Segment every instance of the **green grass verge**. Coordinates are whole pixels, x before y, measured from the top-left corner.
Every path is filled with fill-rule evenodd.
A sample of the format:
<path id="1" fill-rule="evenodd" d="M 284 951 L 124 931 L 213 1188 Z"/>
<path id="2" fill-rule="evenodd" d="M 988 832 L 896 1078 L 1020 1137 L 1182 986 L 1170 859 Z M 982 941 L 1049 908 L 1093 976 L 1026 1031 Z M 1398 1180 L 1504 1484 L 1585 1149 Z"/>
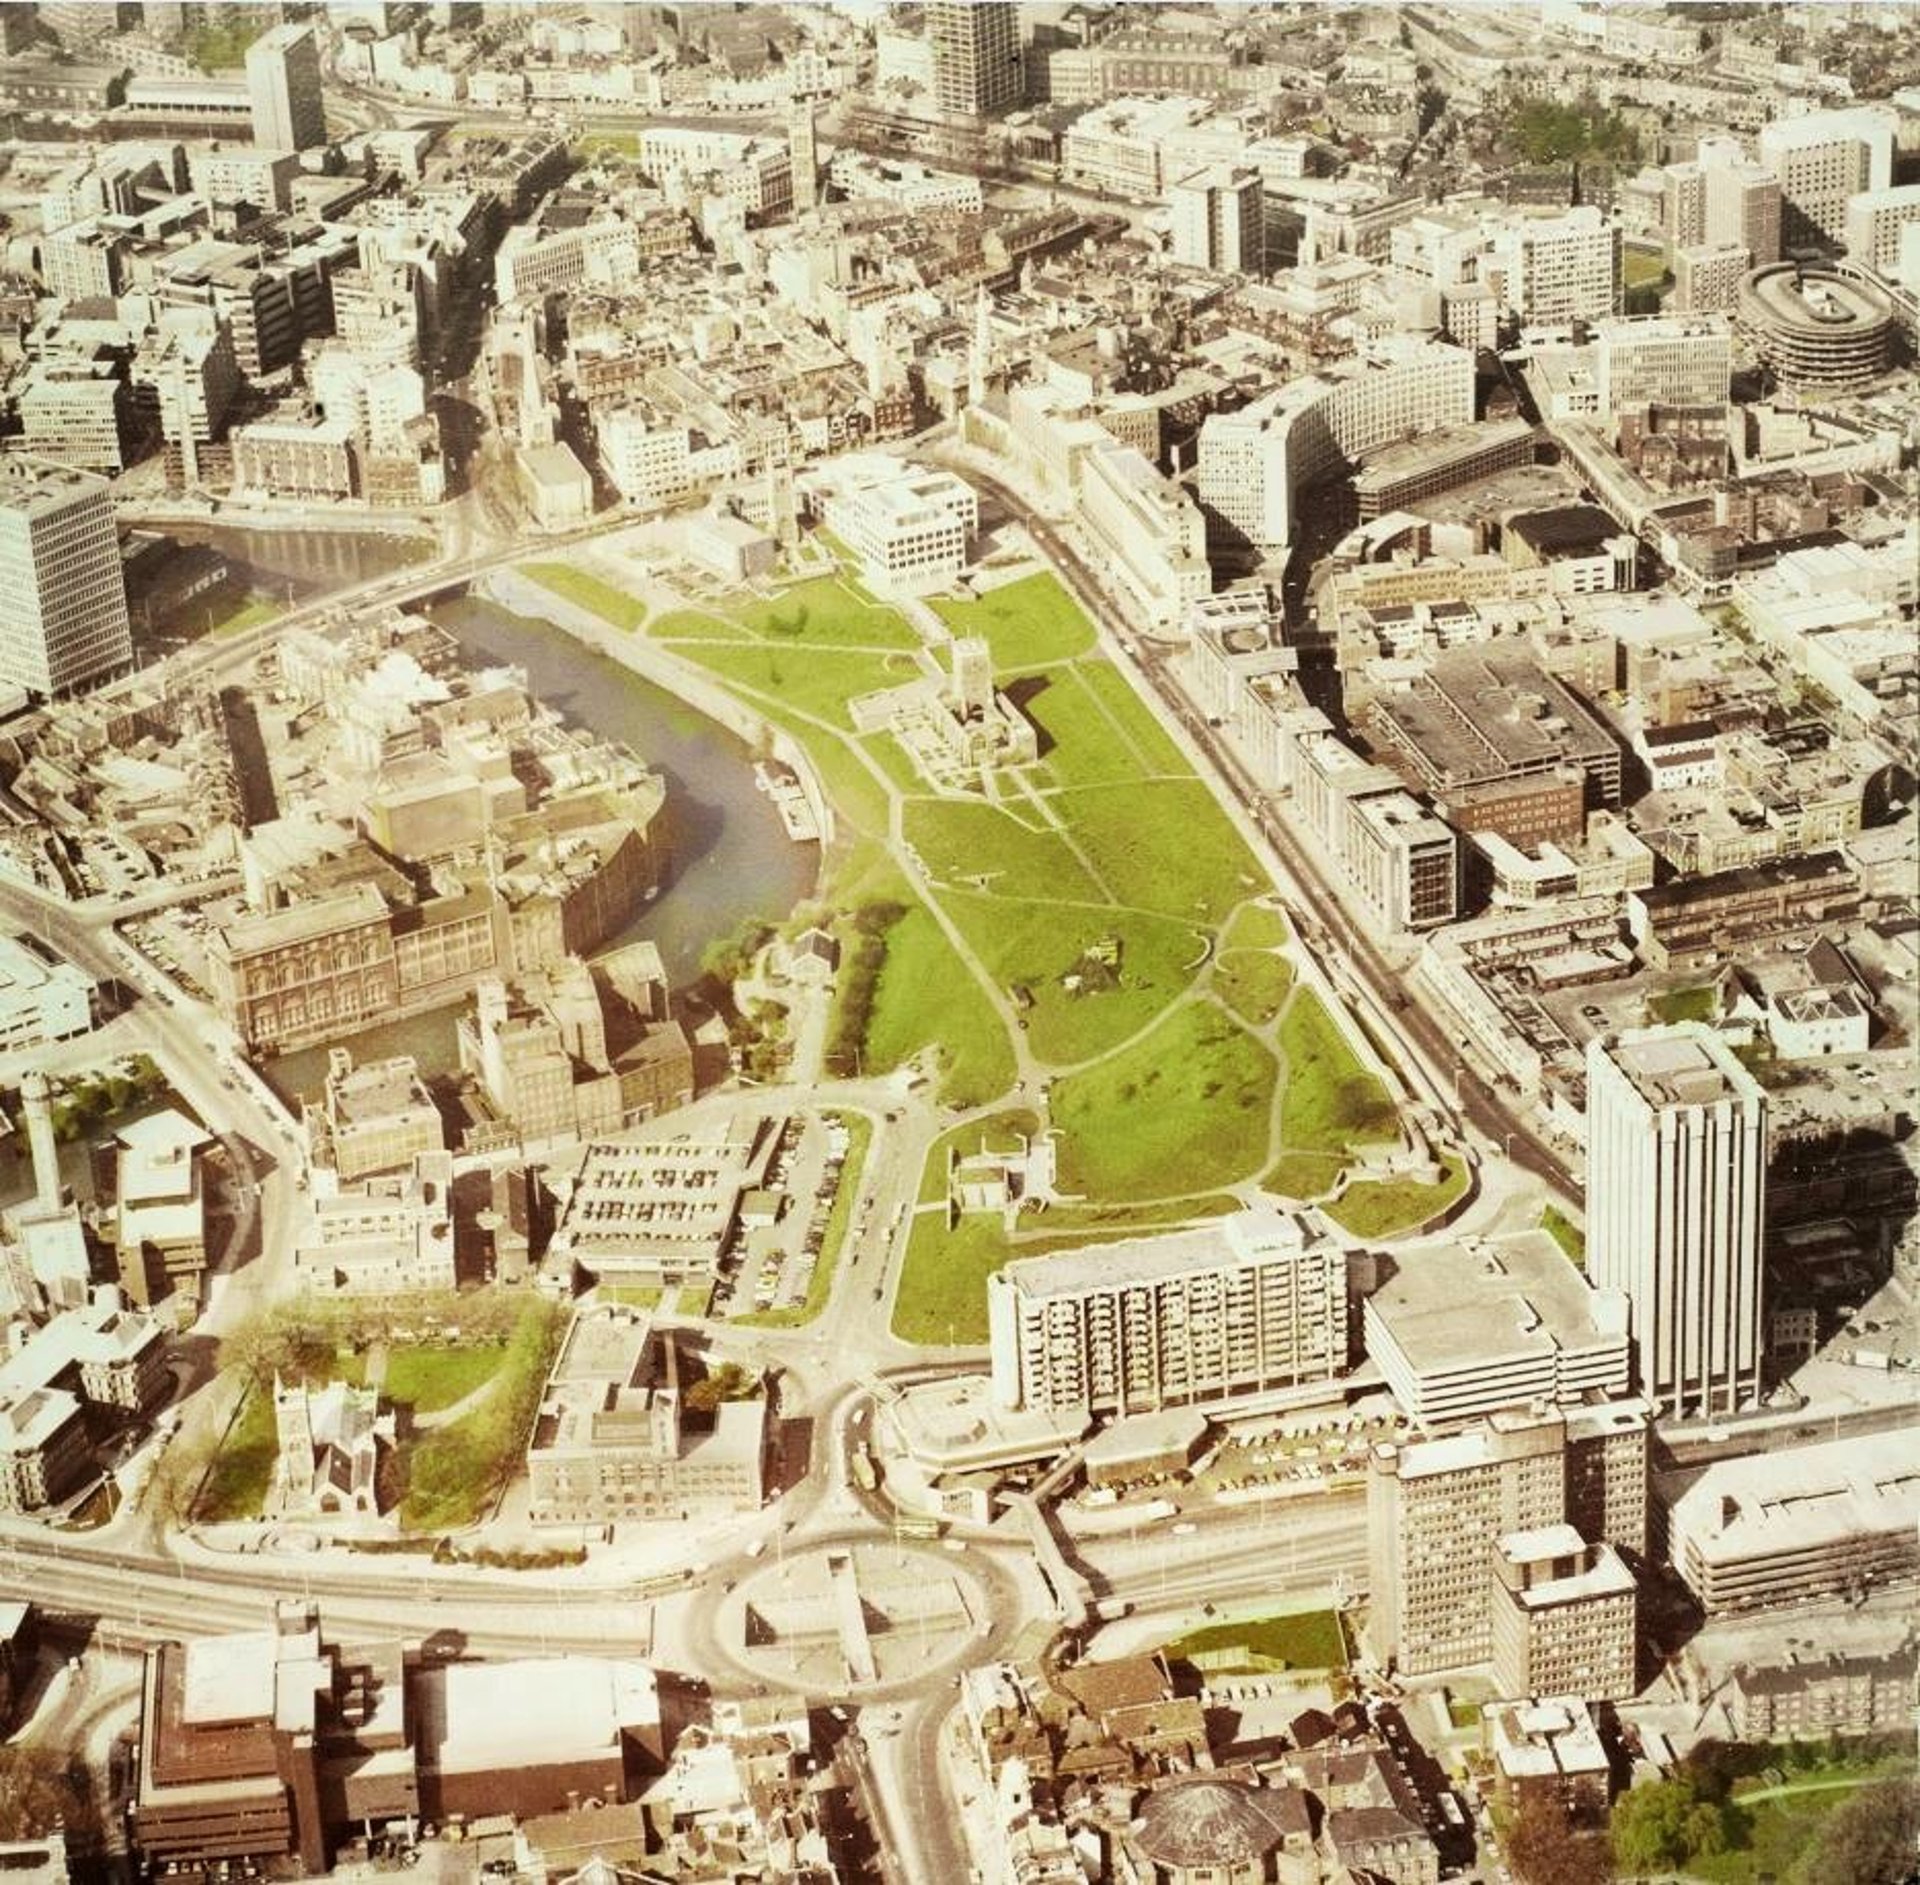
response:
<path id="1" fill-rule="evenodd" d="M 1166 1645 L 1165 1654 L 1171 1659 L 1190 1661 L 1197 1656 L 1206 1657 L 1208 1667 L 1221 1673 L 1257 1673 L 1278 1668 L 1319 1670 L 1345 1668 L 1347 1661 L 1346 1643 L 1338 1614 L 1329 1609 L 1214 1624 L 1191 1632 Z M 1234 1657 L 1235 1661 L 1214 1662 L 1215 1656 Z"/>
<path id="2" fill-rule="evenodd" d="M 1056 788 L 1135 782 L 1151 769 L 1148 754 L 1130 744 L 1089 682 L 1092 664 L 1080 664 L 1051 671 L 1028 686 L 1015 682 L 1011 690 L 1041 735 L 1042 779 Z"/>
<path id="3" fill-rule="evenodd" d="M 208 634 L 219 639 L 235 638 L 249 630 L 273 619 L 284 612 L 284 604 L 279 600 L 263 597 L 244 596 L 225 613 L 216 615 L 209 621 Z"/>
<path id="4" fill-rule="evenodd" d="M 918 671 L 908 656 L 842 648 L 795 649 L 758 642 L 713 642 L 685 642 L 678 647 L 679 654 L 729 681 L 791 708 L 795 712 L 848 730 L 853 726 L 847 703 L 856 697 L 905 683 Z"/>
<path id="5" fill-rule="evenodd" d="M 782 1328 L 798 1327 L 815 1320 L 827 1303 L 846 1238 L 873 1135 L 873 1121 L 864 1114 L 843 1113 L 830 1115 L 845 1124 L 850 1139 L 819 1255 L 815 1262 L 804 1303 L 788 1308 L 754 1312 L 730 1319 L 743 1326 Z"/>
<path id="6" fill-rule="evenodd" d="M 1345 1154 L 1354 1144 L 1387 1142 L 1397 1135 L 1397 1119 L 1389 1096 L 1381 1082 L 1356 1059 L 1344 1035 L 1315 992 L 1303 988 L 1294 995 L 1280 1024 L 1279 1042 L 1286 1059 L 1286 1081 L 1282 1109 L 1282 1137 L 1289 1150 Z"/>
<path id="7" fill-rule="evenodd" d="M 1575 1265 L 1584 1269 L 1586 1252 L 1584 1231 L 1558 1209 L 1550 1205 L 1542 1210 L 1540 1224 Z"/>
<path id="8" fill-rule="evenodd" d="M 1433 1184 L 1399 1180 L 1363 1180 L 1349 1184 L 1338 1201 L 1327 1207 L 1327 1216 L 1354 1235 L 1365 1239 L 1395 1236 L 1419 1226 L 1454 1203 L 1466 1191 L 1467 1171 L 1463 1160 L 1445 1158 L 1443 1179 Z"/>
<path id="9" fill-rule="evenodd" d="M 648 611 L 642 602 L 590 573 L 565 564 L 534 561 L 520 566 L 521 573 L 576 606 L 596 615 L 622 631 L 633 632 L 645 622 Z"/>
<path id="10" fill-rule="evenodd" d="M 1148 1033 L 1094 1067 L 1056 1081 L 1051 1097 L 1052 1118 L 1060 1129 L 1059 1182 L 1061 1190 L 1103 1200 L 1149 1199 L 1207 1192 L 1244 1179 L 1260 1169 L 1267 1155 L 1270 1103 L 1277 1069 L 1272 1056 L 1225 1013 L 1208 1003 L 1193 1003 L 1166 1017 Z"/>
<path id="11" fill-rule="evenodd" d="M 989 643 L 997 667 L 1031 666 L 1086 654 L 1095 646 L 1093 625 L 1068 592 L 1050 574 L 1040 573 L 1002 585 L 975 599 L 934 601 L 934 608 L 956 636 L 984 637 Z"/>
<path id="12" fill-rule="evenodd" d="M 1285 958 L 1260 950 L 1235 948 L 1218 957 L 1213 976 L 1214 992 L 1244 1021 L 1257 1027 L 1266 1025 L 1280 1013 L 1293 982 L 1293 968 Z"/>

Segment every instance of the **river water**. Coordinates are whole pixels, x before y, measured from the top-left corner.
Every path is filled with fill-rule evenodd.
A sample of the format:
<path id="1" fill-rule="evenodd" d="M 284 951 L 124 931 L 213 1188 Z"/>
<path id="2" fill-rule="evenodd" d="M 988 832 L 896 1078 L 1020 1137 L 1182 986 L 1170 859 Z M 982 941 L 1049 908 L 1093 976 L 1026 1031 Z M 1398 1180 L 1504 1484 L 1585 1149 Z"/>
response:
<path id="1" fill-rule="evenodd" d="M 672 874 L 657 897 L 641 907 L 609 947 L 645 938 L 658 944 L 670 981 L 678 988 L 695 978 L 704 948 L 750 919 L 781 920 L 816 886 L 819 848 L 790 841 L 771 802 L 755 785 L 749 751 L 741 741 L 667 692 L 581 644 L 550 622 L 516 615 L 486 600 L 468 598 L 435 605 L 431 617 L 461 639 L 474 665 L 506 661 L 525 668 L 533 695 L 597 734 L 623 742 L 665 777 L 673 859 Z M 429 1076 L 455 1068 L 454 1008 L 383 1026 L 343 1041 L 359 1060 L 411 1053 Z M 265 1070 L 275 1086 L 287 1096 L 317 1094 L 325 1072 L 326 1048 L 318 1047 L 279 1058 Z"/>

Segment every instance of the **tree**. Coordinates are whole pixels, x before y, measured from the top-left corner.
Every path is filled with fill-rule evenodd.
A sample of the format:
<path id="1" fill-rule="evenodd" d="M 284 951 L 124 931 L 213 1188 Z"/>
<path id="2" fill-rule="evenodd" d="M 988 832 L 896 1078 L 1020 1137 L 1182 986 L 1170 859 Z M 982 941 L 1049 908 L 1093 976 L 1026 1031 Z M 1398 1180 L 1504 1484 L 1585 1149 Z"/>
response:
<path id="1" fill-rule="evenodd" d="M 1795 1869 L 1796 1885 L 1899 1885 L 1920 1870 L 1920 1784 L 1911 1778 L 1893 1778 L 1858 1791 L 1830 1814 Z"/>
<path id="2" fill-rule="evenodd" d="M 1616 1863 L 1628 1873 L 1647 1873 L 1673 1869 L 1685 1864 L 1691 1854 L 1689 1820 L 1699 1800 L 1693 1788 L 1682 1780 L 1637 1785 L 1615 1802 L 1610 1821 L 1611 1842 Z"/>
<path id="3" fill-rule="evenodd" d="M 1603 1885 L 1614 1876 L 1604 1835 L 1576 1830 L 1559 1802 L 1538 1793 L 1529 1793 L 1523 1801 L 1502 1842 L 1503 1855 L 1521 1885 Z"/>
<path id="4" fill-rule="evenodd" d="M 44 1837 L 58 1827 L 64 1827 L 70 1841 L 84 1848 L 96 1844 L 99 1831 L 95 1803 L 84 1762 L 66 1753 L 33 1745 L 0 1745 L 0 1838 L 12 1840 Z"/>

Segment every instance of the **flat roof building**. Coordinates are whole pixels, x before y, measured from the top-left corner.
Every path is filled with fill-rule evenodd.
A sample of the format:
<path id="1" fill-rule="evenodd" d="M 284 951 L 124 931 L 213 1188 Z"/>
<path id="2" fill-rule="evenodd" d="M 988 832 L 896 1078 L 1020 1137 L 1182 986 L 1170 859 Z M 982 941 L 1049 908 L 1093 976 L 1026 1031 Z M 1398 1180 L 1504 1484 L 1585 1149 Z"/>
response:
<path id="1" fill-rule="evenodd" d="M 133 646 L 113 510 L 106 481 L 85 472 L 70 471 L 29 479 L 12 476 L 0 481 L 0 686 L 29 689 L 44 696 L 60 693 L 132 663 Z"/>
<path id="2" fill-rule="evenodd" d="M 1013 1261 L 988 1280 L 988 1307 L 995 1398 L 1002 1407 L 1085 1408 L 1133 1413 L 1193 1405 L 1335 1377 L 1348 1363 L 1347 1251 L 1300 1219 L 1273 1212 L 1243 1212 L 1214 1226 Z"/>
<path id="3" fill-rule="evenodd" d="M 1616 1291 L 1592 1289 L 1544 1229 L 1499 1236 L 1436 1239 L 1397 1248 L 1394 1275 L 1367 1296 L 1363 1308 L 1366 1351 L 1411 1419 L 1422 1428 L 1473 1419 L 1501 1408 L 1533 1402 L 1580 1402 L 1595 1392 L 1612 1398 L 1628 1392 L 1630 1368 L 1626 1299 Z"/>
<path id="4" fill-rule="evenodd" d="M 1492 1658 L 1495 1686 L 1502 1694 L 1569 1693 L 1597 1701 L 1628 1698 L 1638 1691 L 1637 1587 L 1632 1573 L 1608 1544 L 1588 1544 L 1572 1525 L 1560 1523 L 1504 1536 L 1493 1547 Z"/>
<path id="5" fill-rule="evenodd" d="M 1710 1615 L 1863 1593 L 1890 1584 L 1909 1584 L 1920 1578 L 1920 1461 L 1910 1428 L 1715 1462 L 1671 1504 L 1669 1519 L 1670 1553 L 1674 1567 Z"/>
<path id="6" fill-rule="evenodd" d="M 1767 1099 L 1763 1089 L 1715 1031 L 1696 1022 L 1595 1037 L 1586 1052 L 1587 1274 L 1597 1287 L 1622 1293 L 1629 1303 L 1638 1385 L 1667 1416 L 1683 1419 L 1726 1413 L 1759 1400 L 1764 1320 L 1761 1252 L 1767 1142 Z"/>

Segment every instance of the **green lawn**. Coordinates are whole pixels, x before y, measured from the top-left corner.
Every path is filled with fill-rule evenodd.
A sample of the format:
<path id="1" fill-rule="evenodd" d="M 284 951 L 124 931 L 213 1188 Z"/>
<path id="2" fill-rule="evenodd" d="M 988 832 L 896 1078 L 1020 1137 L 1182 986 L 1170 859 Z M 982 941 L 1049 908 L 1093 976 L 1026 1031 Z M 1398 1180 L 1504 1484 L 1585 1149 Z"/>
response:
<path id="1" fill-rule="evenodd" d="M 970 1213 L 949 1229 L 943 1212 L 936 1210 L 915 1216 L 894 1307 L 892 1330 L 902 1340 L 928 1346 L 985 1341 L 987 1334 L 986 1281 L 1013 1254 L 997 1215 Z"/>
<path id="2" fill-rule="evenodd" d="M 400 1513 L 404 1526 L 412 1531 L 448 1531 L 476 1522 L 521 1469 L 545 1382 L 564 1327 L 560 1306 L 535 1297 L 524 1304 L 502 1355 L 490 1390 L 471 1411 L 418 1439 L 406 1462 L 407 1491 Z"/>
<path id="3" fill-rule="evenodd" d="M 937 601 L 932 605 L 956 636 L 985 636 L 991 647 L 997 668 L 1027 667 L 1086 654 L 1094 647 L 1093 625 L 1066 590 L 1049 574 L 1037 574 L 999 586 L 978 599 Z"/>
<path id="4" fill-rule="evenodd" d="M 1710 986 L 1678 989 L 1649 999 L 1647 1005 L 1655 1022 L 1670 1025 L 1689 1021 L 1706 1022 L 1713 1020 L 1717 1007 L 1716 991 Z"/>
<path id="5" fill-rule="evenodd" d="M 209 620 L 208 631 L 213 637 L 223 639 L 236 637 L 253 628 L 273 619 L 283 612 L 283 603 L 276 599 L 243 594 L 223 613 L 217 613 Z"/>
<path id="6" fill-rule="evenodd" d="M 826 1305 L 848 1230 L 873 1134 L 873 1121 L 862 1113 L 831 1114 L 847 1126 L 849 1138 L 848 1150 L 804 1303 L 794 1307 L 746 1314 L 731 1319 L 743 1325 L 766 1327 L 797 1327 L 813 1321 Z"/>
<path id="7" fill-rule="evenodd" d="M 574 605 L 600 617 L 621 630 L 632 633 L 646 621 L 647 611 L 643 603 L 592 574 L 566 564 L 542 562 L 520 565 L 520 572 Z"/>
<path id="8" fill-rule="evenodd" d="M 1727 1852 L 1697 1856 L 1688 1862 L 1687 1875 L 1717 1885 L 1762 1885 L 1762 1881 L 1822 1876 L 1820 1869 L 1805 1870 L 1809 1857 L 1818 1869 L 1821 1855 L 1815 1850 L 1823 1825 L 1835 1811 L 1874 1779 L 1911 1770 L 1911 1763 L 1901 1761 L 1874 1772 L 1860 1772 L 1829 1782 L 1794 1780 L 1785 1788 L 1750 1805 L 1736 1790 L 1728 1817 L 1735 1831 L 1735 1844 Z"/>
<path id="9" fill-rule="evenodd" d="M 785 705 L 795 712 L 848 730 L 853 726 L 847 703 L 856 697 L 906 683 L 919 671 L 908 656 L 842 648 L 789 648 L 761 642 L 713 642 L 679 643 L 677 652 L 726 680 Z"/>
<path id="10" fill-rule="evenodd" d="M 955 893 L 942 897 L 942 903 L 1004 990 L 1023 989 L 1029 1045 L 1037 1060 L 1065 1067 L 1110 1050 L 1149 1024 L 1189 985 L 1203 939 L 1191 926 L 1154 916 L 1099 907 L 1022 902 Z M 1117 965 L 1105 961 L 1117 945 Z M 1079 977 L 1075 988 L 1065 985 L 1067 976 Z"/>
<path id="11" fill-rule="evenodd" d="M 1288 1149 L 1344 1154 L 1353 1144 L 1388 1141 L 1396 1135 L 1397 1125 L 1392 1103 L 1382 1083 L 1359 1063 L 1339 1028 L 1314 992 L 1301 988 L 1290 1003 L 1280 1026 L 1279 1042 L 1286 1057 L 1286 1086 L 1282 1109 L 1282 1136 Z"/>
<path id="12" fill-rule="evenodd" d="M 1022 709 L 1039 731 L 1045 782 L 1060 787 L 1133 782 L 1152 769 L 1148 754 L 1130 743 L 1089 683 L 1089 664 L 1051 670 L 1030 688 L 1015 687 Z"/>
<path id="13" fill-rule="evenodd" d="M 386 1400 L 411 1407 L 416 1414 L 436 1412 L 454 1405 L 497 1375 L 507 1354 L 505 1345 L 489 1343 L 458 1346 L 428 1345 L 401 1347 L 391 1353 L 381 1391 Z"/>
<path id="14" fill-rule="evenodd" d="M 1338 1154 L 1286 1152 L 1280 1155 L 1259 1181 L 1265 1191 L 1289 1200 L 1300 1201 L 1314 1199 L 1328 1191 L 1337 1183 L 1346 1165 L 1345 1156 Z"/>
<path id="15" fill-rule="evenodd" d="M 998 898 L 1041 898 L 1068 901 L 1100 901 L 1103 893 L 1060 832 L 1035 830 L 1008 811 L 981 802 L 912 798 L 903 807 L 903 836 L 917 849 L 936 883 L 971 886 Z"/>
<path id="16" fill-rule="evenodd" d="M 1052 1118 L 1060 1129 L 1059 1184 L 1062 1191 L 1105 1200 L 1135 1200 L 1200 1193 L 1248 1178 L 1266 1162 L 1271 1097 L 1276 1070 L 1272 1055 L 1228 1016 L 1210 1004 L 1195 1002 L 1166 1017 L 1152 1031 L 1094 1067 L 1056 1082 L 1051 1097 Z"/>
<path id="17" fill-rule="evenodd" d="M 1291 938 L 1286 920 L 1276 911 L 1260 903 L 1249 902 L 1236 911 L 1223 935 L 1222 948 L 1230 949 L 1267 950 L 1284 946 Z"/>
<path id="18" fill-rule="evenodd" d="M 1125 786 L 1083 788 L 1057 793 L 1051 802 L 1117 901 L 1217 926 L 1263 880 L 1255 861 L 1205 785 L 1192 777 Z"/>
<path id="19" fill-rule="evenodd" d="M 1628 288 L 1661 283 L 1668 271 L 1664 254 L 1626 246 L 1622 253 L 1622 286 Z"/>
<path id="20" fill-rule="evenodd" d="M 1253 1026 L 1263 1026 L 1280 1013 L 1293 982 L 1292 965 L 1283 957 L 1262 950 L 1235 948 L 1218 957 L 1213 980 L 1214 991 L 1239 1017 Z"/>
<path id="21" fill-rule="evenodd" d="M 1346 1643 L 1338 1614 L 1330 1610 L 1318 1610 L 1215 1624 L 1189 1633 L 1167 1644 L 1164 1652 L 1171 1660 L 1190 1660 L 1196 1656 L 1208 1656 L 1208 1668 L 1220 1672 L 1258 1673 L 1280 1668 L 1319 1670 L 1345 1668 L 1347 1661 Z M 1217 1654 L 1232 1654 L 1237 1660 L 1216 1664 L 1211 1659 Z"/>
<path id="22" fill-rule="evenodd" d="M 270 1485 L 277 1454 L 277 1434 L 271 1389 L 249 1388 L 210 1468 L 198 1496 L 194 1517 L 202 1523 L 259 1517 Z"/>
<path id="23" fill-rule="evenodd" d="M 892 1070 L 931 1044 L 937 1050 L 941 1065 L 940 1096 L 949 1104 L 965 1107 L 984 1103 L 1007 1089 L 1014 1079 L 1014 1060 L 1002 1021 L 930 912 L 916 901 L 887 934 L 887 951 L 867 1031 L 863 1069 L 868 1074 Z"/>
<path id="24" fill-rule="evenodd" d="M 1349 1184 L 1339 1200 L 1328 1208 L 1327 1215 L 1355 1236 L 1363 1238 L 1389 1237 L 1414 1229 L 1456 1201 L 1466 1189 L 1467 1171 L 1462 1160 L 1444 1159 L 1445 1174 L 1436 1185 L 1397 1179 L 1359 1181 Z"/>

